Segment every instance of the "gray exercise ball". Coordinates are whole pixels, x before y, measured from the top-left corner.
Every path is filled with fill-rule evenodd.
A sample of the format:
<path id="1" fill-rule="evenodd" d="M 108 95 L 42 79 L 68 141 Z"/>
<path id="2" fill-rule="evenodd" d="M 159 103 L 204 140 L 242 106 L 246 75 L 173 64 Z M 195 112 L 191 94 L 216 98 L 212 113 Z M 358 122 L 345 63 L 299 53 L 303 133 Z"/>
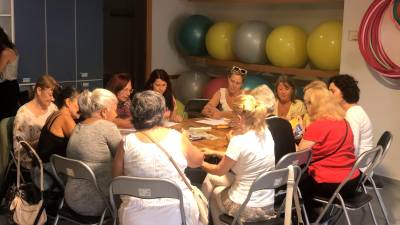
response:
<path id="1" fill-rule="evenodd" d="M 261 64 L 265 64 L 267 61 L 265 50 L 265 41 L 268 35 L 271 31 L 271 29 L 268 25 L 263 22 L 259 21 L 249 21 L 240 25 L 235 34 L 232 45 L 233 45 L 233 51 L 236 57 L 241 61 L 247 63 Z"/>
<path id="2" fill-rule="evenodd" d="M 186 104 L 190 99 L 197 98 L 201 98 L 202 92 L 204 88 L 209 80 L 210 79 L 208 75 L 202 72 L 196 71 L 189 71 L 181 73 L 181 74 L 176 81 L 174 87 L 175 97 L 179 99 L 184 104 Z"/>

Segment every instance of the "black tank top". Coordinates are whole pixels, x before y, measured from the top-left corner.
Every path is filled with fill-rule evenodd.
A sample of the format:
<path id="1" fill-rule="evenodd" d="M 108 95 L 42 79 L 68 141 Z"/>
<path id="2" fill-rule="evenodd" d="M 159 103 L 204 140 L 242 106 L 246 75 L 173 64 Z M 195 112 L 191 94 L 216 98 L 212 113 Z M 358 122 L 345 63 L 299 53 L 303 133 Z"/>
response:
<path id="1" fill-rule="evenodd" d="M 64 137 L 61 137 L 57 136 L 50 132 L 50 130 L 54 122 L 61 114 L 58 110 L 51 115 L 50 115 L 42 129 L 38 144 L 38 150 L 39 156 L 44 163 L 49 162 L 49 159 L 52 154 L 57 154 L 62 156 L 66 156 L 66 150 L 68 142 L 68 138 Z"/>

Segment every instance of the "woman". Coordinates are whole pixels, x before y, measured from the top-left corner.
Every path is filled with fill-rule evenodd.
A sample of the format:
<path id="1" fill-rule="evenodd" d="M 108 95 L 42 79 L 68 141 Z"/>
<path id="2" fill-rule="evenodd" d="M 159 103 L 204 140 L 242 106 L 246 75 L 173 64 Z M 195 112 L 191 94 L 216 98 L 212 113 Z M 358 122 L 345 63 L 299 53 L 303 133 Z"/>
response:
<path id="1" fill-rule="evenodd" d="M 228 88 L 220 88 L 213 96 L 209 101 L 205 107 L 203 108 L 202 113 L 205 116 L 218 119 L 224 117 L 234 117 L 232 110 L 234 98 L 244 93 L 244 92 L 241 88 L 245 80 L 247 74 L 247 70 L 241 68 L 236 66 L 232 66 L 231 72 L 228 76 Z M 222 110 L 220 110 L 217 108 L 220 103 Z"/>
<path id="2" fill-rule="evenodd" d="M 367 114 L 361 106 L 357 104 L 359 100 L 360 94 L 360 90 L 357 84 L 358 83 L 352 76 L 346 75 L 339 75 L 331 78 L 328 83 L 329 85 L 329 89 L 333 94 L 340 105 L 346 113 L 345 119 L 349 122 L 353 133 L 354 139 L 355 152 L 356 156 L 360 155 L 364 152 L 373 148 L 373 134 L 372 125 L 370 120 Z"/>
<path id="3" fill-rule="evenodd" d="M 56 91 L 55 97 L 55 101 L 56 105 L 60 110 L 55 112 L 47 119 L 46 123 L 42 129 L 38 144 L 38 151 L 39 155 L 43 162 L 48 163 L 49 159 L 52 154 L 56 154 L 64 156 L 66 155 L 66 150 L 69 138 L 71 135 L 76 125 L 75 120 L 79 118 L 78 110 L 79 112 L 78 100 L 79 92 L 74 88 L 70 86 L 66 86 Z"/>
<path id="4" fill-rule="evenodd" d="M 296 88 L 293 82 L 286 76 L 280 76 L 277 80 L 275 84 L 275 90 L 277 101 L 275 105 L 274 114 L 282 118 L 289 120 L 289 121 L 300 116 L 302 117 L 306 112 L 306 109 L 303 102 L 300 100 L 295 99 L 295 92 Z"/>
<path id="5" fill-rule="evenodd" d="M 0 113 L 0 120 L 7 117 L 13 116 L 17 113 L 18 106 L 19 86 L 17 80 L 18 56 L 17 51 L 14 44 L 10 40 L 4 30 L 0 26 L 0 96 L 3 96 L 0 101 L 1 108 Z"/>
<path id="6" fill-rule="evenodd" d="M 191 192 L 184 183 L 181 177 L 169 159 L 163 152 L 151 139 L 155 140 L 160 145 L 171 155 L 182 171 L 188 166 L 193 168 L 201 166 L 204 155 L 195 147 L 190 142 L 186 136 L 175 130 L 163 127 L 162 125 L 165 108 L 165 101 L 160 93 L 148 90 L 137 94 L 133 97 L 131 110 L 133 117 L 132 121 L 138 132 L 127 135 L 118 149 L 113 166 L 113 177 L 122 175 L 131 176 L 168 179 L 175 182 L 182 190 L 186 221 L 188 225 L 200 224 L 198 208 Z M 145 200 L 132 197 L 122 198 L 123 202 L 119 211 L 120 224 L 138 225 L 141 224 L 152 224 L 156 225 L 161 224 L 165 225 L 180 224 L 180 215 L 178 201 L 170 199 L 157 199 Z"/>
<path id="7" fill-rule="evenodd" d="M 57 111 L 57 107 L 53 103 L 54 99 L 53 92 L 57 85 L 55 79 L 50 75 L 42 75 L 38 80 L 35 85 L 34 90 L 34 98 L 30 101 L 19 108 L 16 115 L 14 123 L 13 134 L 13 141 L 14 151 L 16 152 L 23 147 L 17 142 L 17 137 L 20 137 L 24 140 L 30 143 L 32 147 L 36 149 L 42 129 L 47 119 L 53 112 Z M 21 165 L 28 169 L 32 167 L 32 159 L 28 156 L 26 152 L 22 151 L 21 154 Z"/>
<path id="8" fill-rule="evenodd" d="M 121 140 L 121 136 L 117 127 L 112 121 L 117 115 L 116 111 L 118 101 L 116 96 L 108 90 L 99 88 L 91 92 L 87 90 L 81 93 L 78 100 L 79 107 L 81 114 L 85 119 L 82 123 L 77 124 L 69 140 L 66 153 L 68 158 L 76 159 L 85 163 L 91 168 L 95 175 L 100 189 L 104 196 L 108 196 L 108 188 L 112 178 L 112 163 L 117 147 Z M 107 204 L 91 183 L 85 180 L 77 179 L 68 179 L 65 190 L 65 200 L 69 207 L 77 213 L 86 216 L 100 216 Z"/>
<path id="9" fill-rule="evenodd" d="M 128 74 L 124 73 L 119 73 L 113 75 L 107 83 L 106 88 L 115 94 L 118 100 L 117 111 L 117 117 L 113 121 L 119 128 L 128 129 L 133 127 L 131 123 L 131 114 L 129 110 L 131 102 L 130 97 L 133 92 L 133 86 Z"/>
<path id="10" fill-rule="evenodd" d="M 224 224 L 219 219 L 219 215 L 225 212 L 233 217 L 244 201 L 253 182 L 260 174 L 269 170 L 274 169 L 275 162 L 274 149 L 274 142 L 270 132 L 267 128 L 265 123 L 266 111 L 265 105 L 257 101 L 252 95 L 241 95 L 233 103 L 233 111 L 239 118 L 239 125 L 242 131 L 242 134 L 232 137 L 230 141 L 227 149 L 221 160 L 217 165 L 208 163 L 204 161 L 202 167 L 205 171 L 209 173 L 204 181 L 202 189 L 206 196 L 210 198 L 213 221 L 215 225 Z M 249 202 L 241 215 L 241 221 L 258 221 L 267 219 L 274 216 L 274 190 L 263 190 L 252 194 Z M 234 172 L 235 176 L 228 172 L 231 170 Z"/>
<path id="11" fill-rule="evenodd" d="M 171 83 L 169 77 L 169 76 L 165 70 L 159 69 L 157 69 L 152 71 L 148 80 L 146 84 L 146 89 L 148 90 L 152 90 L 157 92 L 164 96 L 166 105 L 166 109 L 165 118 L 171 121 L 176 122 L 180 122 L 184 119 L 178 113 L 177 115 L 177 110 L 176 101 L 173 95 Z"/>
<path id="12" fill-rule="evenodd" d="M 305 89 L 305 93 L 304 97 L 309 116 L 311 120 L 311 124 L 306 128 L 304 136 L 299 145 L 300 150 L 312 149 L 312 158 L 306 175 L 300 185 L 305 205 L 311 221 L 315 220 L 318 216 L 314 209 L 319 205 L 313 204 L 312 196 L 315 195 L 329 198 L 341 182 L 347 177 L 353 166 L 356 160 L 354 153 L 353 135 L 350 127 L 344 118 L 345 112 L 335 100 L 334 95 L 326 88 L 312 81 Z M 358 170 L 348 183 L 342 189 L 340 193 L 344 198 L 352 196 L 355 192 L 357 188 L 360 175 Z"/>

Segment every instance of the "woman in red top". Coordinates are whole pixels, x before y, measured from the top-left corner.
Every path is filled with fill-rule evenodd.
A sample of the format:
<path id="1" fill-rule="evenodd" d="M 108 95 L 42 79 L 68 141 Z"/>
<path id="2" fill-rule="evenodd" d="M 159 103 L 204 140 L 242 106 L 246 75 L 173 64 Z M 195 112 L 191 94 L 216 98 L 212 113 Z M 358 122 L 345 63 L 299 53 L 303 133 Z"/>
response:
<path id="1" fill-rule="evenodd" d="M 345 119 L 345 112 L 335 100 L 331 92 L 327 89 L 326 84 L 320 81 L 314 81 L 305 87 L 305 92 L 304 99 L 312 123 L 307 127 L 302 140 L 298 146 L 301 151 L 312 147 L 312 160 L 304 179 L 300 185 L 305 204 L 310 218 L 310 222 L 317 218 L 314 208 L 320 206 L 312 203 L 312 196 L 315 195 L 325 197 L 330 197 L 336 189 L 340 183 L 344 180 L 351 170 L 356 160 L 354 153 L 353 134 L 349 125 Z M 354 194 L 358 184 L 360 172 L 356 171 L 352 178 L 342 189 L 340 193 L 344 198 L 348 197 Z"/>

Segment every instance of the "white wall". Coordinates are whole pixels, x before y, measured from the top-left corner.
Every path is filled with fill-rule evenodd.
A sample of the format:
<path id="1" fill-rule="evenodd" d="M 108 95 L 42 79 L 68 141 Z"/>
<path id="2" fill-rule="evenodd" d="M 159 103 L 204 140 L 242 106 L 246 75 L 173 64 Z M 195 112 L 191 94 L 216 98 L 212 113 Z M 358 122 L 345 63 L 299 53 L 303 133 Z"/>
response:
<path id="1" fill-rule="evenodd" d="M 400 180 L 400 171 L 397 163 L 400 157 L 400 128 L 400 80 L 385 81 L 378 75 L 368 68 L 359 50 L 357 41 L 348 41 L 348 31 L 357 31 L 363 15 L 372 0 L 345 0 L 342 47 L 341 66 L 340 73 L 347 73 L 352 75 L 358 80 L 361 91 L 361 96 L 360 103 L 369 115 L 374 127 L 375 142 L 378 140 L 383 131 L 388 130 L 392 132 L 394 136 L 394 140 L 388 154 L 382 164 L 378 169 L 377 174 Z M 400 53 L 398 45 L 400 42 L 400 32 L 394 29 L 393 23 L 386 17 L 384 17 L 382 33 L 383 37 L 384 47 L 387 47 L 388 54 L 400 65 Z"/>

